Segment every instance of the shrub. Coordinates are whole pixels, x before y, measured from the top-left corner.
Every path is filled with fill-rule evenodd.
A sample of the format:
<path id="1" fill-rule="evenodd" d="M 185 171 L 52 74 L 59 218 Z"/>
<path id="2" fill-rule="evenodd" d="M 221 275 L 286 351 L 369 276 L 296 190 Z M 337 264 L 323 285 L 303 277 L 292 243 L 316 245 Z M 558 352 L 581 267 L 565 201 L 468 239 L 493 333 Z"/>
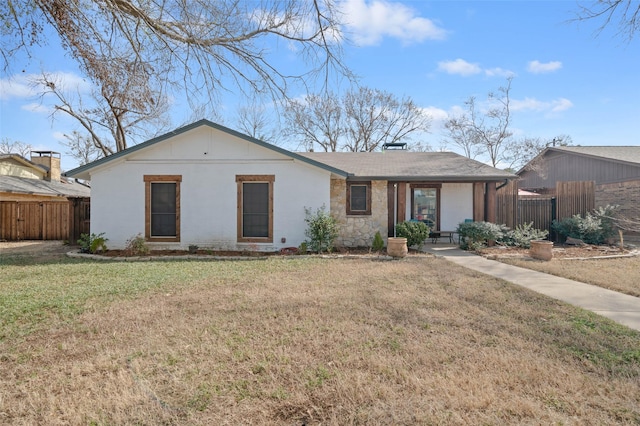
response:
<path id="1" fill-rule="evenodd" d="M 616 225 L 616 214 L 619 207 L 618 205 L 609 205 L 597 208 L 593 211 L 593 215 L 601 220 L 602 234 L 604 241 L 611 238 L 617 234 L 618 228 Z"/>
<path id="2" fill-rule="evenodd" d="M 127 240 L 124 251 L 126 256 L 141 256 L 149 254 L 150 250 L 146 243 L 144 238 L 141 233 Z"/>
<path id="3" fill-rule="evenodd" d="M 305 208 L 307 228 L 304 234 L 309 238 L 308 245 L 311 250 L 320 253 L 324 251 L 331 252 L 334 246 L 334 242 L 338 235 L 338 229 L 336 221 L 329 213 L 325 212 L 325 207 L 323 206 L 314 213 L 309 208 Z"/>
<path id="4" fill-rule="evenodd" d="M 531 241 L 546 239 L 549 233 L 547 230 L 541 230 L 533 228 L 533 221 L 527 224 L 519 225 L 513 230 L 507 231 L 503 238 L 498 242 L 508 246 L 527 248 L 531 247 Z"/>
<path id="5" fill-rule="evenodd" d="M 298 254 L 307 254 L 308 250 L 308 245 L 307 241 L 302 241 L 298 247 Z"/>
<path id="6" fill-rule="evenodd" d="M 384 241 L 381 236 L 380 232 L 378 230 L 375 235 L 373 239 L 372 246 L 372 250 L 376 252 L 381 252 L 384 247 Z"/>
<path id="7" fill-rule="evenodd" d="M 396 225 L 396 236 L 401 237 L 407 238 L 407 246 L 410 247 L 417 246 L 421 246 L 425 241 L 428 237 L 430 232 L 429 228 L 425 223 L 418 221 L 404 221 Z"/>
<path id="8" fill-rule="evenodd" d="M 103 236 L 106 234 L 102 233 L 97 235 L 93 233 L 91 234 L 82 233 L 77 241 L 80 246 L 81 252 L 86 253 L 95 253 L 105 251 L 107 250 L 106 243 L 109 240 Z"/>
<path id="9" fill-rule="evenodd" d="M 591 212 L 586 214 L 584 218 L 577 214 L 559 221 L 553 220 L 552 228 L 562 236 L 566 238 L 568 237 L 580 239 L 588 244 L 602 244 L 608 239 L 615 235 L 616 229 L 613 216 L 617 207 L 608 205 L 605 207 L 601 207 Z"/>
<path id="10" fill-rule="evenodd" d="M 489 241 L 499 241 L 503 239 L 509 230 L 509 228 L 504 225 L 499 225 L 488 222 L 466 222 L 459 224 L 456 231 L 460 237 L 460 248 L 467 250 L 477 250 L 487 245 Z"/>

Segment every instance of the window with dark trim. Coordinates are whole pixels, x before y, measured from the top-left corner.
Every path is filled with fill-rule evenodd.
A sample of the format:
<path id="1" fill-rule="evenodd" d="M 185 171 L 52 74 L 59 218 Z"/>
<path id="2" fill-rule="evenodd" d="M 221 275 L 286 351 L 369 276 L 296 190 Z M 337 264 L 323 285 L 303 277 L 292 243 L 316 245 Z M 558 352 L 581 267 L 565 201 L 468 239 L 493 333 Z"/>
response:
<path id="1" fill-rule="evenodd" d="M 276 177 L 272 175 L 238 175 L 236 178 L 238 195 L 237 234 L 238 242 L 262 242 L 269 243 L 273 242 L 273 183 Z"/>
<path id="2" fill-rule="evenodd" d="M 346 207 L 348 215 L 371 215 L 371 182 L 353 182 L 351 183 L 347 183 L 347 192 L 346 196 L 347 200 Z"/>
<path id="3" fill-rule="evenodd" d="M 180 175 L 144 175 L 145 189 L 145 239 L 149 241 L 166 242 L 180 242 L 180 185 L 182 178 Z"/>

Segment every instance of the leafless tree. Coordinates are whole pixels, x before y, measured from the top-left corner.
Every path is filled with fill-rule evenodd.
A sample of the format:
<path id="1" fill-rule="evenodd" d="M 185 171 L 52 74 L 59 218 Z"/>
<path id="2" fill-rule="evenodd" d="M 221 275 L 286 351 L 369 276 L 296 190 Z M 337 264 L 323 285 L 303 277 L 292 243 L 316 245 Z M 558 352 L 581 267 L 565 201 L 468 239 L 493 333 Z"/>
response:
<path id="1" fill-rule="evenodd" d="M 506 162 L 510 166 L 509 156 L 514 148 L 514 143 L 512 139 L 513 134 L 510 128 L 511 122 L 511 108 L 510 94 L 513 77 L 508 77 L 506 85 L 499 88 L 497 93 L 491 92 L 487 95 L 486 107 L 479 106 L 475 97 L 470 97 L 465 103 L 466 110 L 462 116 L 449 119 L 445 124 L 451 143 L 463 149 L 466 155 L 470 158 L 478 157 L 488 160 L 493 167 Z"/>
<path id="2" fill-rule="evenodd" d="M 77 131 L 74 131 L 69 134 L 64 134 L 65 140 L 60 142 L 70 150 L 65 153 L 78 160 L 79 165 L 84 165 L 103 157 L 103 153 L 100 149 L 96 147 L 91 136 L 87 135 L 84 135 Z"/>
<path id="3" fill-rule="evenodd" d="M 264 105 L 260 105 L 255 99 L 250 105 L 243 106 L 238 109 L 236 119 L 238 130 L 256 139 L 276 145 L 280 142 L 277 138 L 276 126 L 273 122 L 275 119 L 269 115 Z"/>
<path id="4" fill-rule="evenodd" d="M 445 146 L 450 143 L 462 150 L 464 155 L 469 158 L 474 159 L 479 155 L 479 142 L 477 139 L 476 134 L 470 122 L 470 117 L 466 114 L 460 115 L 462 116 L 451 117 L 444 123 L 446 141 L 445 142 Z"/>
<path id="5" fill-rule="evenodd" d="M 612 26 L 617 26 L 618 34 L 630 42 L 640 30 L 640 3 L 636 0 L 600 0 L 595 2 L 589 2 L 588 5 L 580 5 L 576 20 L 581 21 L 593 20 L 602 22 L 597 31 L 598 35 L 606 28 Z"/>
<path id="6" fill-rule="evenodd" d="M 335 94 L 329 93 L 323 95 L 308 95 L 302 100 L 291 100 L 285 108 L 285 119 L 287 123 L 286 135 L 298 138 L 301 142 L 301 148 L 308 151 L 314 151 L 317 145 L 326 152 L 338 151 L 340 147 L 340 141 L 344 133 L 343 111 L 340 103 Z"/>
<path id="7" fill-rule="evenodd" d="M 539 156 L 546 148 L 560 146 L 571 146 L 573 142 L 571 136 L 563 134 L 557 136 L 550 140 L 546 140 L 539 138 L 526 137 L 514 142 L 513 147 L 508 151 L 511 153 L 510 158 L 512 171 L 516 171 L 524 167 L 528 170 L 536 172 L 540 177 L 546 177 L 548 164 L 542 160 Z"/>
<path id="8" fill-rule="evenodd" d="M 8 0 L 0 5 L 2 40 L 0 47 L 6 66 L 15 51 L 30 51 L 30 45 L 46 43 L 44 27 L 50 26 L 57 32 L 64 47 L 97 86 L 109 88 L 118 86 L 122 69 L 113 70 L 113 63 L 125 57 L 146 80 L 146 84 L 164 93 L 177 84 L 191 95 L 206 95 L 207 100 L 214 98 L 225 88 L 233 86 L 249 92 L 270 93 L 277 98 L 287 95 L 289 85 L 295 82 L 309 84 L 318 77 L 325 83 L 333 70 L 350 75 L 341 61 L 341 37 L 334 0 L 267 0 L 256 2 L 232 0 L 155 1 L 129 0 L 95 0 L 82 2 L 61 0 Z M 305 66 L 297 72 L 278 67 L 271 61 L 275 51 L 267 47 L 272 43 L 280 42 L 297 53 L 298 58 L 305 61 Z M 198 105 L 205 97 L 195 96 Z M 139 81 L 138 87 L 144 86 L 145 81 Z M 157 89 L 158 83 L 165 87 Z"/>
<path id="9" fill-rule="evenodd" d="M 63 113 L 75 119 L 76 121 L 90 137 L 94 147 L 100 150 L 104 157 L 128 148 L 130 137 L 143 136 L 152 136 L 166 130 L 168 105 L 165 96 L 145 85 L 144 78 L 139 78 L 138 70 L 124 62 L 112 64 L 114 68 L 121 66 L 119 83 L 93 90 L 89 102 L 78 92 L 65 87 L 51 75 L 44 73 L 33 82 L 45 94 L 53 95 L 56 100 L 52 116 Z M 84 153 L 78 152 L 79 158 L 84 158 Z"/>
<path id="10" fill-rule="evenodd" d="M 214 104 L 222 91 L 236 89 L 250 95 L 255 93 L 268 94 L 278 101 L 287 97 L 291 86 L 299 84 L 307 88 L 318 82 L 324 86 L 332 74 L 351 76 L 341 59 L 341 37 L 334 0 L 265 0 L 258 2 L 231 0 L 210 1 L 206 0 L 181 1 L 103 0 L 72 1 L 62 0 L 9 0 L 0 3 L 0 49 L 6 69 L 16 51 L 30 52 L 30 46 L 45 44 L 45 27 L 50 26 L 56 31 L 69 55 L 76 60 L 87 77 L 101 92 L 110 109 L 109 118 L 114 140 L 113 149 L 118 151 L 126 147 L 126 137 L 119 119 L 121 111 L 142 111 L 140 102 L 152 104 L 160 101 L 155 94 L 169 95 L 182 88 L 188 100 L 196 106 L 206 103 Z M 297 72 L 276 65 L 272 55 L 277 49 L 268 49 L 278 42 L 294 50 L 302 65 Z M 69 114 L 78 114 L 78 108 L 67 108 Z M 94 138 L 93 126 L 83 125 Z M 113 152 L 103 143 L 105 156 Z M 127 83 L 132 90 L 120 90 Z M 126 80 L 130 74 L 134 76 L 132 81 Z"/>
<path id="11" fill-rule="evenodd" d="M 345 126 L 346 138 L 344 146 L 346 150 L 357 152 L 362 151 L 370 152 L 380 149 L 384 144 L 408 141 L 417 132 L 428 132 L 432 120 L 408 97 L 398 99 L 390 93 L 376 89 L 362 87 L 355 91 L 351 91 L 346 94 L 343 101 L 346 121 Z"/>
<path id="12" fill-rule="evenodd" d="M 17 154 L 25 158 L 29 158 L 30 153 L 33 149 L 32 145 L 24 142 L 18 141 L 13 141 L 8 138 L 4 137 L 0 142 L 0 154 Z"/>
<path id="13" fill-rule="evenodd" d="M 285 116 L 287 123 L 288 135 L 300 137 L 304 142 L 304 149 L 313 150 L 318 146 L 325 151 L 374 151 L 380 149 L 385 143 L 410 142 L 414 135 L 428 131 L 431 123 L 430 117 L 409 98 L 398 99 L 391 94 L 377 89 L 359 88 L 360 89 L 347 92 L 341 99 L 338 95 L 331 93 L 325 96 L 310 95 L 301 100 L 293 101 L 287 106 Z M 423 143 L 413 144 L 421 150 L 429 149 Z"/>

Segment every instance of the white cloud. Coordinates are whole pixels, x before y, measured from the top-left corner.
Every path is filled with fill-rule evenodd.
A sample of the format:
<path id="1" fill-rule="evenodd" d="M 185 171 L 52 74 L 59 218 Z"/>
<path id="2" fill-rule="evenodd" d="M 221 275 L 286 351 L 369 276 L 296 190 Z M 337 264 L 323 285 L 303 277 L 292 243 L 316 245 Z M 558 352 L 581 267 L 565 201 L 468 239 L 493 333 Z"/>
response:
<path id="1" fill-rule="evenodd" d="M 512 71 L 497 67 L 498 68 L 487 69 L 484 71 L 487 76 L 491 77 L 496 76 L 500 77 L 504 77 L 506 78 L 515 76 L 515 73 Z"/>
<path id="2" fill-rule="evenodd" d="M 532 98 L 526 98 L 523 100 L 511 100 L 511 106 L 513 111 L 531 111 L 550 112 L 555 113 L 567 110 L 573 107 L 573 103 L 569 100 L 565 98 L 560 98 L 550 101 L 542 101 Z"/>
<path id="3" fill-rule="evenodd" d="M 42 93 L 36 81 L 43 77 L 38 74 L 17 74 L 7 78 L 0 79 L 0 99 L 4 100 L 17 99 L 32 99 Z M 89 83 L 83 78 L 77 74 L 65 72 L 54 72 L 52 73 L 46 73 L 48 79 L 60 86 L 65 90 L 71 90 L 83 93 L 89 92 L 91 87 Z M 28 105 L 22 109 L 28 109 Z"/>
<path id="4" fill-rule="evenodd" d="M 528 71 L 535 74 L 546 73 L 554 72 L 562 68 L 562 63 L 559 61 L 553 61 L 545 63 L 542 63 L 537 60 L 529 61 L 527 68 Z"/>
<path id="5" fill-rule="evenodd" d="M 61 86 L 63 90 L 67 90 L 81 93 L 81 94 L 90 92 L 91 86 L 83 77 L 73 73 L 61 72 L 55 72 L 53 73 L 46 73 L 49 80 L 54 82 L 57 85 Z M 35 79 L 40 76 L 34 75 Z"/>
<path id="6" fill-rule="evenodd" d="M 375 0 L 368 2 L 364 0 L 344 0 L 340 5 L 347 28 L 347 32 L 351 34 L 355 42 L 361 45 L 375 45 L 380 43 L 385 36 L 396 38 L 407 44 L 423 41 L 427 39 L 438 40 L 445 39 L 446 31 L 435 24 L 432 20 L 417 16 L 416 11 L 400 3 L 381 0 Z"/>
<path id="7" fill-rule="evenodd" d="M 27 75 L 19 74 L 6 78 L 0 79 L 0 99 L 7 100 L 16 98 L 20 99 L 24 99 L 32 97 L 36 95 L 36 91 L 31 86 Z"/>
<path id="8" fill-rule="evenodd" d="M 445 110 L 433 106 L 429 106 L 429 107 L 422 108 L 423 113 L 424 113 L 430 117 L 433 121 L 434 122 L 442 122 L 447 120 L 448 118 L 448 114 Z"/>
<path id="9" fill-rule="evenodd" d="M 462 59 L 458 59 L 451 61 L 442 61 L 438 63 L 438 70 L 445 72 L 449 74 L 456 74 L 464 76 L 468 76 L 481 73 L 482 69 L 478 64 L 470 63 Z"/>
<path id="10" fill-rule="evenodd" d="M 31 112 L 48 114 L 52 112 L 52 109 L 40 103 L 36 103 L 34 102 L 35 103 L 30 103 L 22 105 L 20 109 Z"/>
<path id="11" fill-rule="evenodd" d="M 554 100 L 553 103 L 553 107 L 551 111 L 554 112 L 559 112 L 567 110 L 573 107 L 573 103 L 569 100 L 564 98 L 559 98 L 561 99 Z"/>

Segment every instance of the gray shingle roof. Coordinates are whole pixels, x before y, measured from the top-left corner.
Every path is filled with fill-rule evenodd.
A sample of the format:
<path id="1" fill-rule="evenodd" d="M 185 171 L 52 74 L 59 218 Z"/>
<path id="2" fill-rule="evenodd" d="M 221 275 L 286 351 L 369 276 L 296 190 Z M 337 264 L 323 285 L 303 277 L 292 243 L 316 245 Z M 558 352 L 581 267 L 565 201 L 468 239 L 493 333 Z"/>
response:
<path id="1" fill-rule="evenodd" d="M 572 152 L 578 154 L 600 157 L 630 163 L 635 163 L 640 164 L 640 146 L 568 146 L 566 147 L 557 147 L 551 148 L 551 150 Z"/>
<path id="2" fill-rule="evenodd" d="M 84 185 L 74 182 L 65 183 L 59 182 L 51 182 L 43 180 L 26 178 L 13 176 L 0 176 L 0 192 L 27 194 L 50 196 L 73 197 L 90 197 L 90 188 Z"/>
<path id="3" fill-rule="evenodd" d="M 303 156 L 347 172 L 354 177 L 371 179 L 375 178 L 391 180 L 428 180 L 451 181 L 500 181 L 517 177 L 512 174 L 452 152 L 429 152 L 389 151 L 380 152 L 361 152 L 357 153 L 347 152 L 310 152 L 298 153 Z"/>
<path id="4" fill-rule="evenodd" d="M 454 153 L 446 152 L 426 152 L 390 151 L 367 153 L 334 152 L 330 153 L 295 153 L 253 138 L 207 120 L 199 121 L 109 156 L 67 172 L 63 175 L 85 179 L 88 179 L 90 170 L 101 165 L 164 141 L 174 136 L 202 126 L 206 126 L 223 131 L 245 140 L 331 172 L 332 174 L 345 177 L 375 178 L 385 180 L 412 180 L 467 181 L 502 181 L 506 179 L 513 179 L 517 176 Z"/>

